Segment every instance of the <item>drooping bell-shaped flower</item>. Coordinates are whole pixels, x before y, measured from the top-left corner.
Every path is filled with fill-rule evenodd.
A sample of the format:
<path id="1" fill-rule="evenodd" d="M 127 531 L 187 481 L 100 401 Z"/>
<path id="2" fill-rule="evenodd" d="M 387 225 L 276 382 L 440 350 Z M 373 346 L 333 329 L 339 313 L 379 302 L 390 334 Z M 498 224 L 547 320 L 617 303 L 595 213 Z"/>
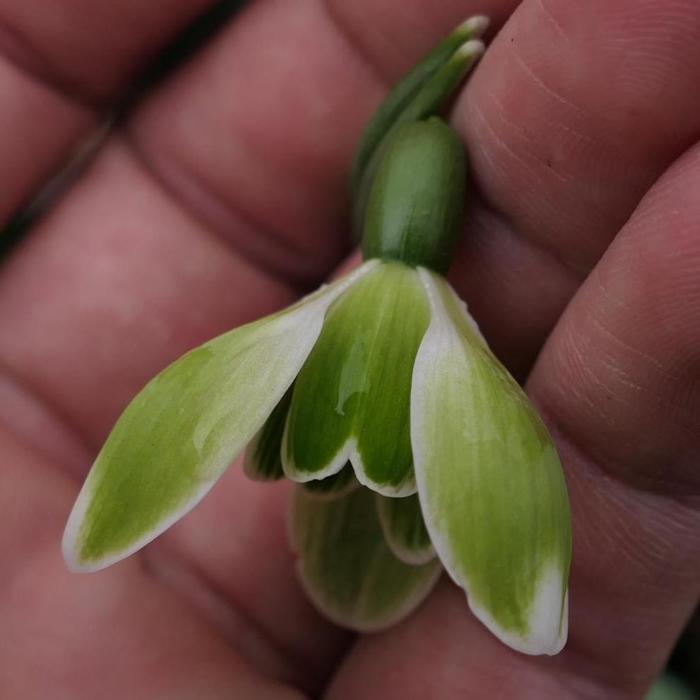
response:
<path id="1" fill-rule="evenodd" d="M 571 544 L 569 507 L 561 465 L 549 434 L 522 390 L 493 355 L 464 306 L 445 279 L 460 226 L 466 179 L 464 150 L 455 133 L 431 112 L 415 108 L 429 93 L 447 95 L 480 50 L 480 43 L 462 35 L 455 46 L 453 34 L 426 59 L 431 69 L 415 70 L 389 98 L 400 106 L 379 111 L 360 150 L 355 169 L 355 192 L 355 211 L 362 214 L 364 263 L 353 272 L 279 313 L 230 332 L 190 352 L 153 379 L 127 407 L 98 456 L 69 519 L 64 540 L 65 559 L 73 570 L 98 570 L 139 549 L 197 504 L 236 457 L 245 451 L 244 469 L 250 477 L 267 481 L 285 477 L 297 483 L 291 505 L 290 534 L 302 582 L 314 604 L 335 622 L 359 630 L 376 630 L 403 619 L 428 595 L 443 568 L 466 593 L 472 611 L 502 642 L 527 653 L 557 653 L 567 634 L 567 586 Z M 483 22 L 473 20 L 456 31 L 481 29 Z"/>

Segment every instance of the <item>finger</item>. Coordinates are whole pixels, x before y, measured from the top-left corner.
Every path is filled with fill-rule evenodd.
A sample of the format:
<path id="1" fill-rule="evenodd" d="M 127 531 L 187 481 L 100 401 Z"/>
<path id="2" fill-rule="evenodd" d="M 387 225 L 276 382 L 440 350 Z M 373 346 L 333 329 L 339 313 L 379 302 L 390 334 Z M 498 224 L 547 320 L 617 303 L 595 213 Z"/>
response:
<path id="1" fill-rule="evenodd" d="M 0 201 L 0 226 L 65 161 L 71 150 L 95 125 L 99 117 L 99 106 L 114 99 L 149 57 L 209 4 L 212 0 L 169 0 L 165 3 L 140 3 L 133 0 L 116 4 L 108 1 L 63 0 L 48 5 L 34 0 L 20 3 L 4 0 L 0 4 L 0 86 L 3 96 L 3 109 L 0 115 L 0 175 L 3 185 Z"/>
<path id="2" fill-rule="evenodd" d="M 0 576 L 0 611 L 3 621 L 3 634 L 0 640 L 0 696 L 10 698 L 149 698 L 192 697 L 215 700 L 225 697 L 251 697 L 278 700 L 300 699 L 300 693 L 272 682 L 255 673 L 195 611 L 165 587 L 144 574 L 133 561 L 95 577 L 71 576 L 65 569 L 56 543 L 60 538 L 65 511 L 75 496 L 75 487 L 49 464 L 17 443 L 6 431 L 0 429 L 0 453 L 3 465 L 0 505 L 4 517 L 0 545 L 3 567 Z"/>
<path id="3" fill-rule="evenodd" d="M 0 331 L 5 366 L 11 368 L 14 383 L 27 388 L 35 401 L 33 406 L 14 404 L 6 408 L 15 429 L 32 440 L 36 407 L 52 406 L 55 422 L 92 455 L 97 441 L 143 382 L 176 355 L 239 322 L 245 322 L 270 311 L 272 305 L 293 299 L 290 292 L 249 265 L 177 207 L 131 157 L 128 149 L 115 143 L 106 150 L 68 200 L 29 237 L 0 276 L 0 305 L 10 327 L 15 327 L 24 338 Z M 221 484 L 228 497 L 221 500 L 217 489 L 210 504 L 222 518 L 200 535 L 197 528 L 205 525 L 198 510 L 182 527 L 184 541 L 196 550 L 204 536 L 203 563 L 175 558 L 167 541 L 152 565 L 156 577 L 167 582 L 216 622 L 238 651 L 271 675 L 301 677 L 298 647 L 308 648 L 309 639 L 297 632 L 320 624 L 293 580 L 281 517 L 272 518 L 268 507 L 260 507 L 263 489 L 242 490 Z M 42 376 L 16 372 L 16 361 L 24 351 L 33 355 L 29 366 L 54 365 L 45 376 L 63 378 L 55 394 L 48 393 Z M 266 630 L 256 620 L 275 590 L 290 609 Z M 289 647 L 269 641 L 280 627 L 288 629 Z M 71 465 L 75 480 L 82 479 L 90 461 Z M 221 579 L 214 579 L 206 569 L 207 558 L 216 562 Z M 239 589 L 256 591 L 250 599 L 236 598 Z M 33 297 L 34 318 L 22 318 Z M 333 634 L 326 635 L 324 649 L 333 649 Z M 39 443 L 50 457 L 53 443 Z M 226 537 L 213 536 L 226 523 Z M 308 653 L 312 666 L 321 653 Z M 263 552 L 267 566 L 255 563 Z M 239 287 L 231 290 L 233 279 Z"/>
<path id="4" fill-rule="evenodd" d="M 570 485 L 578 499 L 579 545 L 574 573 L 581 599 L 574 649 L 598 668 L 615 668 L 621 677 L 644 683 L 659 669 L 700 596 L 700 481 L 696 467 L 700 444 L 700 385 L 699 326 L 700 210 L 695 193 L 700 182 L 700 146 L 694 146 L 649 193 L 563 317 L 539 361 L 530 382 L 531 391 L 553 423 L 570 458 Z M 609 618 L 619 621 L 614 627 L 604 624 Z M 615 576 L 600 575 L 614 567 Z M 619 648 L 620 640 L 634 640 Z"/>
<path id="5" fill-rule="evenodd" d="M 700 69 L 700 18 L 695 0 L 679 0 L 662 6 L 650 0 L 574 3 L 563 0 L 529 0 L 521 4 L 490 47 L 456 107 L 454 118 L 469 147 L 474 178 L 481 197 L 468 212 L 464 256 L 453 276 L 497 353 L 523 376 L 561 310 L 653 181 L 700 135 L 700 94 L 694 89 Z"/>
<path id="6" fill-rule="evenodd" d="M 569 306 L 540 357 L 528 385 L 553 430 L 566 467 L 574 520 L 574 544 L 568 645 L 559 657 L 532 659 L 515 654 L 496 641 L 469 615 L 462 593 L 448 584 L 416 617 L 382 638 L 362 640 L 347 660 L 328 697 L 394 697 L 390 679 L 399 677 L 408 697 L 469 693 L 476 697 L 498 695 L 524 697 L 639 697 L 661 668 L 700 594 L 700 482 L 696 467 L 700 443 L 700 355 L 700 308 L 700 238 L 700 205 L 695 194 L 700 183 L 700 146 L 695 147 L 652 189 Z M 429 675 L 421 664 L 405 663 L 407 659 L 426 658 Z"/>
<path id="7" fill-rule="evenodd" d="M 350 153 L 364 118 L 383 91 L 373 72 L 339 31 L 321 3 L 256 3 L 184 72 L 158 93 L 135 119 L 131 134 L 138 147 L 115 137 L 70 195 L 43 221 L 0 273 L 0 358 L 18 383 L 30 390 L 77 438 L 94 450 L 124 406 L 149 377 L 187 349 L 216 334 L 288 303 L 309 280 L 327 274 L 342 250 L 342 202 Z M 281 490 L 246 482 L 233 468 L 204 503 L 146 554 L 150 570 L 211 617 L 244 657 L 266 673 L 317 689 L 324 681 L 347 638 L 312 611 L 295 579 L 284 533 Z M 182 159 L 196 155 L 196 174 L 179 167 L 163 145 L 174 133 L 182 139 Z M 32 422 L 25 413 L 8 410 L 16 430 L 30 435 Z M 297 85 L 290 85 L 289 61 L 294 61 Z M 270 229 L 251 223 L 258 220 L 281 227 Z M 391 31 L 401 37 L 400 18 Z M 463 19 L 464 6 L 449 24 Z M 84 463 L 72 472 L 85 474 Z"/>

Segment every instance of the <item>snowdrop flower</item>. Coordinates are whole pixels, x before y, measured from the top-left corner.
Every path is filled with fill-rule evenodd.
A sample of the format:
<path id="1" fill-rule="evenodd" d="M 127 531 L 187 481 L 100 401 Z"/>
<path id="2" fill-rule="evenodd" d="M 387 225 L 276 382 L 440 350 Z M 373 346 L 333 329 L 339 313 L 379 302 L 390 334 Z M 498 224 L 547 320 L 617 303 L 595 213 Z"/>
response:
<path id="1" fill-rule="evenodd" d="M 362 204 L 364 263 L 353 272 L 278 313 L 225 334 L 188 353 L 149 382 L 122 414 L 95 462 L 69 518 L 64 539 L 65 560 L 74 571 L 98 570 L 140 549 L 198 503 L 237 456 L 245 452 L 244 467 L 250 477 L 263 480 L 286 478 L 296 482 L 289 527 L 302 583 L 315 605 L 334 621 L 357 630 L 377 630 L 403 619 L 427 596 L 444 568 L 465 593 L 473 613 L 503 642 L 522 652 L 554 654 L 562 648 L 567 635 L 567 586 L 571 544 L 570 517 L 564 476 L 552 439 L 524 393 L 491 352 L 466 309 L 445 278 L 460 225 L 466 180 L 464 150 L 455 133 L 439 118 L 400 119 L 422 88 L 419 84 L 405 104 L 387 119 L 361 171 L 381 152 L 372 169 L 371 186 Z"/>

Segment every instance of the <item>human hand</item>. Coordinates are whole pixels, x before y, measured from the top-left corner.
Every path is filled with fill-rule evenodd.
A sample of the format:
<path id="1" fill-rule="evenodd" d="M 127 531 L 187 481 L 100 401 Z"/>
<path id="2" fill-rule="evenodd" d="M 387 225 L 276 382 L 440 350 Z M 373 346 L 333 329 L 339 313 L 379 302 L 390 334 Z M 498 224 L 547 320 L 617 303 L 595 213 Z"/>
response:
<path id="1" fill-rule="evenodd" d="M 392 630 L 355 641 L 318 617 L 299 590 L 284 533 L 285 485 L 252 484 L 234 466 L 199 507 L 139 556 L 91 577 L 66 573 L 58 545 L 65 518 L 93 455 L 124 405 L 150 376 L 194 344 L 281 306 L 328 275 L 346 252 L 346 167 L 362 126 L 388 85 L 453 24 L 478 11 L 504 22 L 514 3 L 281 3 L 254 3 L 189 66 L 172 77 L 113 135 L 88 173 L 31 234 L 0 272 L 0 340 L 3 477 L 0 606 L 5 627 L 0 656 L 0 692 L 3 697 L 290 698 L 328 686 L 327 697 L 638 697 L 659 668 L 698 599 L 699 583 L 697 339 L 698 179 L 696 82 L 700 71 L 700 20 L 691 1 L 663 8 L 645 1 L 609 3 L 524 2 L 497 37 L 454 109 L 453 120 L 470 150 L 475 188 L 454 281 L 497 353 L 522 378 L 555 435 L 565 464 L 574 514 L 570 644 L 559 657 L 533 659 L 510 652 L 471 617 L 461 593 L 445 581 L 417 614 Z M 26 3 L 4 9 L 4 25 L 18 28 L 56 68 L 44 76 L 89 98 L 110 97 L 146 50 L 205 4 L 171 0 L 167 8 L 73 2 L 61 18 Z M 6 99 L 12 106 L 0 145 L 6 153 L 4 216 L 38 183 L 62 149 L 91 123 L 90 112 L 8 68 Z"/>

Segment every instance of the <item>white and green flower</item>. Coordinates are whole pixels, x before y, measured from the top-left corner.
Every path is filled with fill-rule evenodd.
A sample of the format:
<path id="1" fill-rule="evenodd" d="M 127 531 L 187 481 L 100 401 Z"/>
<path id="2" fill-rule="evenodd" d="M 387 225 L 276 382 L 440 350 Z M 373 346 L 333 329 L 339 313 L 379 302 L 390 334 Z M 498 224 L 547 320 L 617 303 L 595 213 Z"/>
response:
<path id="1" fill-rule="evenodd" d="M 473 612 L 501 641 L 525 653 L 557 653 L 567 635 L 567 586 L 571 545 L 570 517 L 565 481 L 553 441 L 522 390 L 493 355 L 464 306 L 444 278 L 460 223 L 465 183 L 465 153 L 454 132 L 437 118 L 398 121 L 395 114 L 375 143 L 382 156 L 373 168 L 372 185 L 363 204 L 365 262 L 353 272 L 279 313 L 222 335 L 189 353 L 159 374 L 139 393 L 119 419 L 90 472 L 69 519 L 63 542 L 67 564 L 75 571 L 98 570 L 138 550 L 194 507 L 233 461 L 245 451 L 244 468 L 249 477 L 262 480 L 287 478 L 297 483 L 291 507 L 290 538 L 298 557 L 300 578 L 313 603 L 332 620 L 358 630 L 377 630 L 401 620 L 426 598 L 444 568 L 465 592 Z"/>

